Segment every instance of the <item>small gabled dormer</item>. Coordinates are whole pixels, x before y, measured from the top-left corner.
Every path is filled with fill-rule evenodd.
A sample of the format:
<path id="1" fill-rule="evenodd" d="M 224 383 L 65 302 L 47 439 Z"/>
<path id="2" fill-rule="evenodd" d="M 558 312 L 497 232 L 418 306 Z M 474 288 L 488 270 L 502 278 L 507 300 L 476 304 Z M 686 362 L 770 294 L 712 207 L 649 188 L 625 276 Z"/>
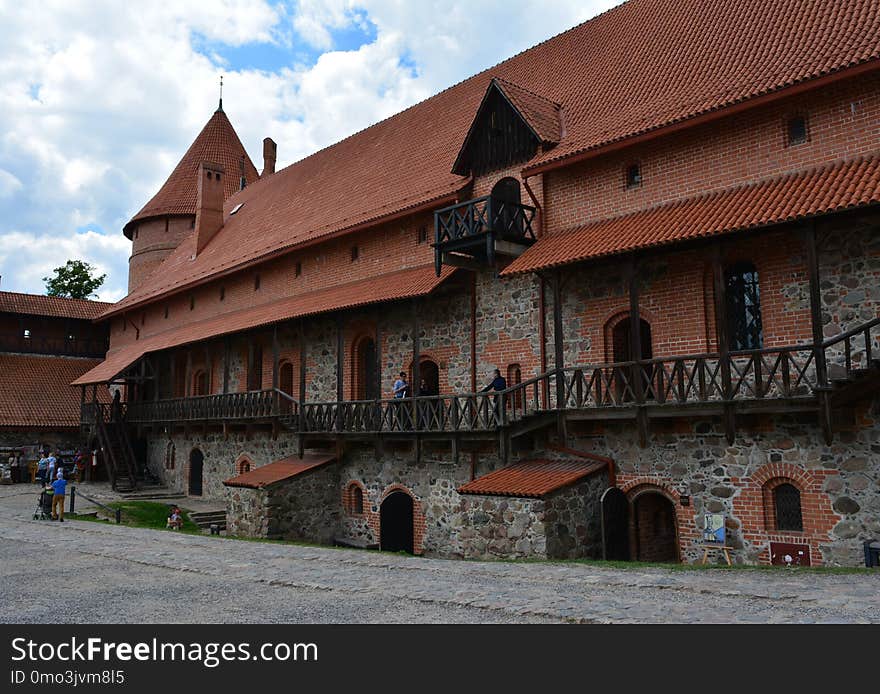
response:
<path id="1" fill-rule="evenodd" d="M 477 111 L 453 166 L 453 173 L 464 176 L 480 176 L 526 162 L 559 142 L 561 137 L 560 105 L 555 102 L 498 78 L 491 80 Z M 522 204 L 519 193 L 519 181 L 511 178 L 502 178 L 494 184 L 490 195 L 447 207 L 435 213 L 435 269 L 439 276 L 443 264 L 474 269 L 494 266 L 496 256 L 517 257 L 535 240 L 533 225 L 536 208 Z"/>

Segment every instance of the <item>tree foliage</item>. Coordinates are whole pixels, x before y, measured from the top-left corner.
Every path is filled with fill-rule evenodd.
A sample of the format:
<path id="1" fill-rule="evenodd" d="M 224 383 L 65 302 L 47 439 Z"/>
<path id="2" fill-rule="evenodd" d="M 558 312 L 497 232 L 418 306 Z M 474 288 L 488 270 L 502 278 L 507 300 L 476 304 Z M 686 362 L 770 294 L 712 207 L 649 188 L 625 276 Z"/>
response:
<path id="1" fill-rule="evenodd" d="M 43 278 L 49 296 L 63 297 L 81 299 L 87 299 L 94 296 L 97 289 L 102 286 L 106 278 L 106 273 L 97 277 L 95 268 L 90 264 L 80 260 L 68 260 L 65 265 L 54 269 L 52 276 Z"/>

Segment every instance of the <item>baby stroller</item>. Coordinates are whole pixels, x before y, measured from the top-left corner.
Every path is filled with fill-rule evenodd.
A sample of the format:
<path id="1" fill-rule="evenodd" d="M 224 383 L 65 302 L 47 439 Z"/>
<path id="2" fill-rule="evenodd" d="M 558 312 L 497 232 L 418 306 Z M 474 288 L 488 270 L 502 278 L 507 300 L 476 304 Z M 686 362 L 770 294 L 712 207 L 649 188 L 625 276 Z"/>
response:
<path id="1" fill-rule="evenodd" d="M 51 489 L 47 490 L 44 489 L 39 496 L 37 508 L 35 509 L 33 517 L 34 520 L 47 520 L 51 519 L 52 511 L 52 505 L 54 493 Z"/>

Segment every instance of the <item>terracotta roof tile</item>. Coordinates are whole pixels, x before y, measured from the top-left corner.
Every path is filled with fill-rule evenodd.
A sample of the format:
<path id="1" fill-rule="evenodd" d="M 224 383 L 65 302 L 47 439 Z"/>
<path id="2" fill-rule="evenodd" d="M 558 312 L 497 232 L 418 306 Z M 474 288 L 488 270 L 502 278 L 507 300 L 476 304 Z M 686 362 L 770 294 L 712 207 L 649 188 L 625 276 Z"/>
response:
<path id="1" fill-rule="evenodd" d="M 828 165 L 680 200 L 614 218 L 597 221 L 569 231 L 549 235 L 541 239 L 500 273 L 505 276 L 544 269 L 642 248 L 658 246 L 750 228 L 759 227 L 880 202 L 880 155 L 873 155 Z"/>
<path id="2" fill-rule="evenodd" d="M 306 454 L 302 458 L 291 456 L 251 470 L 228 479 L 223 482 L 224 486 L 260 489 L 281 482 L 335 461 L 336 457 L 332 455 Z"/>
<path id="3" fill-rule="evenodd" d="M 11 292 L 0 291 L 0 312 L 90 320 L 95 319 L 114 304 L 103 302 Z"/>
<path id="4" fill-rule="evenodd" d="M 587 460 L 555 460 L 535 459 L 516 463 L 478 478 L 460 487 L 457 492 L 464 494 L 528 497 L 540 498 L 560 489 L 573 484 L 607 467 L 607 462 Z"/>
<path id="5" fill-rule="evenodd" d="M 315 315 L 331 311 L 425 295 L 429 294 L 454 273 L 453 269 L 446 267 L 438 279 L 432 265 L 391 273 L 277 300 L 269 303 L 219 315 L 206 320 L 173 328 L 128 345 L 107 355 L 107 359 L 94 369 L 76 381 L 75 385 L 107 382 L 144 354 L 209 338 L 300 317 Z"/>
<path id="6" fill-rule="evenodd" d="M 59 428 L 77 427 L 80 422 L 80 392 L 68 384 L 98 364 L 100 360 L 34 355 L 25 355 L 0 353 L 0 427 Z M 103 387 L 98 390 L 99 399 L 105 402 L 111 401 L 108 389 Z"/>
<path id="7" fill-rule="evenodd" d="M 449 173 L 492 77 L 561 105 L 565 130 L 557 146 L 532 160 L 530 167 L 603 146 L 850 67 L 880 58 L 880 0 L 736 0 L 632 0 L 541 44 L 245 188 L 227 201 L 225 226 L 198 257 L 191 262 L 192 246 L 185 243 L 120 306 L 128 307 L 187 285 L 205 281 L 215 274 L 439 198 L 462 188 L 466 180 Z M 246 203 L 234 217 L 227 217 L 232 205 Z"/>
<path id="8" fill-rule="evenodd" d="M 192 215 L 196 214 L 197 174 L 199 165 L 205 161 L 222 165 L 225 171 L 225 198 L 229 197 L 240 189 L 241 160 L 244 159 L 244 175 L 248 185 L 253 183 L 260 177 L 225 113 L 219 110 L 213 114 L 158 192 L 126 225 L 124 231 L 131 238 L 131 229 L 136 222 L 158 216 L 171 215 Z"/>
<path id="9" fill-rule="evenodd" d="M 558 143 L 561 137 L 560 130 L 560 105 L 548 99 L 500 78 L 497 78 L 493 81 L 528 123 L 543 143 Z"/>

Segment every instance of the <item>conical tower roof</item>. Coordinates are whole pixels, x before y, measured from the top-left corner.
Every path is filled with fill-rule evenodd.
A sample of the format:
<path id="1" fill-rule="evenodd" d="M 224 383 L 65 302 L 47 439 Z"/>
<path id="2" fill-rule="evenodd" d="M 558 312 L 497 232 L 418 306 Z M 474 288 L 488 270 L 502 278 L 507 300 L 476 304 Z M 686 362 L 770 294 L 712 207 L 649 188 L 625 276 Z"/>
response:
<path id="1" fill-rule="evenodd" d="M 197 178 L 198 168 L 204 161 L 221 164 L 225 170 L 225 198 L 229 197 L 240 189 L 241 161 L 244 161 L 244 176 L 248 185 L 257 180 L 259 175 L 223 109 L 218 109 L 211 117 L 161 188 L 153 197 L 124 227 L 124 234 L 131 238 L 133 226 L 138 222 L 151 218 L 174 215 L 196 215 Z"/>

